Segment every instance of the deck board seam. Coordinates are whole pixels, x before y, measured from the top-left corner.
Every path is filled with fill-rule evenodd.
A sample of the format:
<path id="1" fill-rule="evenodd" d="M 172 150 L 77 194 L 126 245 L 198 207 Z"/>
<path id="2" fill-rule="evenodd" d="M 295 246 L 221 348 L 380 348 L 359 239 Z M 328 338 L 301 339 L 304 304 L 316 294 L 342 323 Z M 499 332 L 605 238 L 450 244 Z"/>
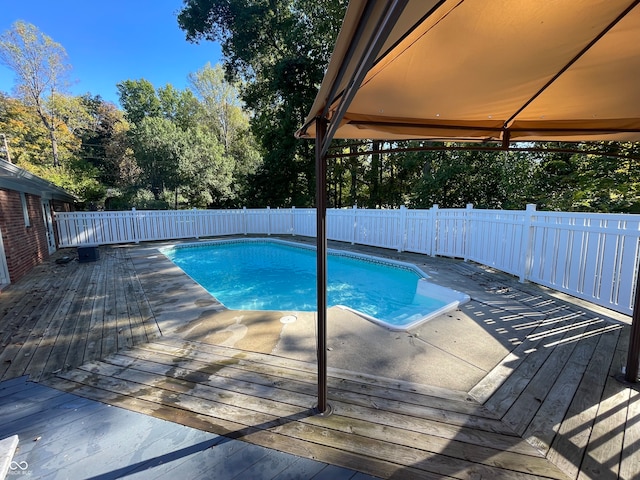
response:
<path id="1" fill-rule="evenodd" d="M 334 407 L 343 413 L 349 404 L 359 409 L 365 409 L 378 419 L 388 416 L 397 415 L 396 419 L 411 418 L 415 421 L 435 422 L 441 425 L 447 425 L 466 426 L 472 429 L 489 434 L 493 433 L 503 435 L 505 432 L 498 432 L 491 424 L 483 425 L 481 421 L 482 417 L 478 415 L 449 412 L 443 407 L 421 406 L 419 411 L 417 406 L 412 404 L 413 414 L 407 411 L 407 407 L 400 406 L 395 408 L 387 404 L 373 405 L 369 402 L 358 402 L 355 397 L 340 395 L 339 390 L 331 389 L 330 399 Z M 218 385 L 202 376 L 210 377 L 205 373 L 196 372 L 181 364 L 177 372 L 172 372 L 146 365 L 151 364 L 160 365 L 151 360 L 140 361 L 134 357 L 128 357 L 133 360 L 118 361 L 112 357 L 102 361 L 108 362 L 122 368 L 129 368 L 162 375 L 225 389 L 226 383 L 233 382 L 233 391 L 244 390 L 241 385 L 250 384 L 256 384 L 263 388 L 279 391 L 288 391 L 292 395 L 303 395 L 309 398 L 308 404 L 312 405 L 315 398 L 314 384 L 309 384 L 309 388 L 302 391 L 294 389 L 284 389 L 280 383 L 269 382 L 232 376 L 223 376 L 224 385 Z M 443 412 L 440 414 L 433 413 L 426 416 L 426 409 L 433 412 Z M 210 376 L 220 376 L 220 372 L 216 372 Z M 421 412 L 423 416 L 418 416 L 417 412 Z M 303 406 L 298 402 L 295 406 Z M 393 426 L 393 421 L 387 424 Z M 172 364 L 172 368 L 179 366 Z M 257 396 L 257 391 L 252 393 Z M 454 422 L 454 418 L 460 419 Z"/>
<path id="2" fill-rule="evenodd" d="M 488 461 L 498 454 L 495 450 L 493 455 L 487 454 L 486 463 L 478 463 L 478 461 L 482 462 L 482 458 L 472 461 L 464 460 L 464 457 L 450 457 L 445 453 L 438 451 L 423 450 L 417 447 L 411 447 L 400 442 L 393 445 L 392 451 L 402 451 L 406 455 L 412 456 L 429 455 L 429 464 L 438 463 L 443 465 L 439 466 L 446 471 L 438 471 L 438 473 L 447 473 L 446 469 L 448 462 L 444 457 L 448 457 L 455 461 L 459 467 L 462 463 L 471 462 L 465 467 L 473 468 L 485 471 L 485 473 L 493 475 L 493 478 L 499 478 L 504 474 L 504 470 Z M 259 417 L 266 417 L 267 422 L 260 427 L 263 428 L 274 428 L 286 435 L 296 440 L 300 437 L 311 441 L 315 436 L 312 432 L 319 428 L 323 430 L 322 424 L 312 427 L 308 423 L 308 414 L 303 413 L 309 409 L 300 411 L 295 408 L 287 413 L 286 419 L 292 419 L 290 418 L 300 416 L 303 418 L 294 418 L 295 420 L 302 421 L 307 426 L 301 431 L 295 427 L 289 434 L 287 433 L 291 428 L 289 422 L 282 425 L 280 420 L 281 416 L 276 416 L 264 413 L 260 413 Z M 162 394 L 146 393 L 150 390 L 158 390 L 163 391 L 164 389 L 158 386 L 153 387 L 143 384 L 137 384 L 133 388 L 137 388 L 134 395 L 127 393 L 123 393 L 123 389 L 119 387 L 121 380 L 117 379 L 114 384 L 113 389 L 118 391 L 119 395 L 131 396 L 133 398 L 142 398 L 148 401 L 150 397 L 163 397 L 165 401 L 173 395 L 179 395 L 182 400 L 178 400 L 182 404 L 192 405 L 186 410 L 190 411 L 194 408 L 198 409 L 200 404 L 198 397 L 185 392 L 174 393 L 170 393 L 168 397 Z M 381 453 L 379 448 L 387 449 L 392 447 L 386 447 L 387 441 L 379 439 L 373 439 L 369 436 L 361 437 L 357 433 L 331 429 L 332 431 L 331 438 L 332 442 L 336 442 L 341 444 L 341 450 L 346 449 L 349 443 L 352 449 L 361 442 L 367 443 L 373 441 L 378 444 L 378 449 L 369 450 L 370 446 L 358 452 L 359 454 L 367 456 L 367 452 L 376 451 L 379 456 Z M 113 376 L 104 376 L 103 381 L 109 383 L 114 381 Z M 514 470 L 509 476 L 503 478 L 517 478 L 517 474 Z M 555 476 L 550 478 L 566 478 L 556 472 Z M 445 441 L 447 447 L 451 448 L 451 441 Z M 197 400 L 185 400 L 184 397 L 192 397 Z M 92 375 L 103 375 L 101 374 L 93 374 L 87 370 L 90 379 Z M 391 461 L 391 454 L 389 458 L 385 458 L 386 461 Z M 503 452 L 500 456 L 509 456 Z M 246 428 L 254 425 L 245 424 Z M 530 458 L 529 462 L 533 461 L 533 457 L 527 457 Z M 141 396 L 140 391 L 146 392 Z M 198 413 L 205 413 L 201 411 Z"/>

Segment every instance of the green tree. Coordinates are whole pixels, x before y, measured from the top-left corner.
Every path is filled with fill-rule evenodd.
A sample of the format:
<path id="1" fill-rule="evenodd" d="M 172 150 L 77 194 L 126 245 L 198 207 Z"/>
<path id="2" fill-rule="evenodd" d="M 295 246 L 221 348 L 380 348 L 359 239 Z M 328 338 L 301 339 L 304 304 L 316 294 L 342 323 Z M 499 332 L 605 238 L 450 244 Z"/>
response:
<path id="1" fill-rule="evenodd" d="M 90 206 L 94 206 L 100 202 L 104 196 L 105 192 L 105 188 L 97 179 L 98 173 L 95 168 L 85 162 L 74 157 L 70 159 L 64 164 L 58 167 L 35 165 L 25 165 L 26 169 L 64 189 L 68 192 L 74 194 L 78 199 L 77 207 L 80 208 Z"/>
<path id="2" fill-rule="evenodd" d="M 295 140 L 293 134 L 303 122 L 317 92 L 346 8 L 346 2 L 341 0 L 314 1 L 310 0 L 275 0 L 268 2 L 257 0 L 185 0 L 184 7 L 177 18 L 189 41 L 212 40 L 221 42 L 228 79 L 243 79 L 241 96 L 248 109 L 254 113 L 251 122 L 253 131 L 264 153 L 264 162 L 252 179 L 251 196 L 257 204 L 269 204 L 273 206 L 310 205 L 314 197 L 314 159 L 312 143 Z"/>
<path id="3" fill-rule="evenodd" d="M 145 185 L 153 194 L 156 201 L 166 198 L 166 192 L 174 192 L 173 205 L 178 209 L 179 195 L 183 196 L 188 206 L 205 207 L 215 201 L 222 201 L 229 195 L 233 166 L 224 156 L 222 147 L 213 133 L 200 127 L 183 130 L 175 123 L 167 118 L 155 117 L 146 117 L 133 130 L 134 150 L 137 161 L 142 170 L 141 178 Z"/>
<path id="4" fill-rule="evenodd" d="M 63 122 L 57 129 L 57 136 L 60 158 L 65 160 L 59 166 L 55 167 L 51 165 L 50 159 L 51 147 L 47 130 L 43 125 L 34 107 L 26 105 L 21 100 L 0 95 L 0 131 L 6 134 L 11 154 L 12 161 L 21 167 L 63 188 L 77 196 L 81 205 L 85 203 L 94 203 L 100 201 L 104 191 L 103 185 L 99 182 L 98 171 L 80 157 L 81 139 L 76 135 L 79 130 L 71 131 Z M 69 122 L 78 125 L 77 119 Z"/>
<path id="5" fill-rule="evenodd" d="M 197 72 L 189 74 L 189 81 L 203 107 L 204 119 L 217 135 L 226 150 L 229 150 L 238 136 L 245 133 L 249 125 L 249 116 L 243 112 L 241 103 L 239 99 L 239 91 L 237 86 L 225 80 L 224 73 L 220 64 L 213 67 L 208 63 Z"/>
<path id="6" fill-rule="evenodd" d="M 35 107 L 26 105 L 22 100 L 0 95 L 0 131 L 6 134 L 14 163 L 28 169 L 29 165 L 35 165 L 43 167 L 51 165 L 51 147 L 49 133 L 42 123 Z M 77 135 L 78 131 L 67 127 L 63 121 L 57 125 L 56 134 L 59 158 L 69 162 L 74 161 L 80 150 L 80 140 Z M 76 127 L 84 121 L 77 118 L 69 119 L 69 123 Z M 78 104 L 73 98 L 59 96 L 60 100 L 69 100 L 69 104 Z"/>
<path id="7" fill-rule="evenodd" d="M 48 133 L 51 146 L 54 167 L 61 166 L 58 151 L 56 104 L 60 104 L 56 99 L 62 90 L 64 78 L 70 68 L 64 48 L 49 37 L 38 30 L 35 26 L 23 21 L 18 21 L 13 24 L 12 28 L 0 36 L 0 61 L 16 73 L 16 91 L 21 99 L 28 105 L 34 107 L 41 121 Z"/>
<path id="8" fill-rule="evenodd" d="M 210 205 L 221 206 L 232 196 L 233 164 L 232 159 L 224 154 L 224 149 L 213 132 L 201 127 L 186 130 L 182 137 L 182 148 L 179 166 L 180 170 L 181 182 L 180 188 L 189 206 L 206 207 Z"/>
<path id="9" fill-rule="evenodd" d="M 640 213 L 640 162 L 637 157 L 640 152 L 640 144 L 636 143 L 602 142 L 597 146 L 602 155 L 596 154 L 574 155 L 573 160 L 576 167 L 577 182 L 573 197 L 572 209 L 587 211 Z"/>
<path id="10" fill-rule="evenodd" d="M 500 160 L 499 169 L 499 179 L 500 189 L 502 196 L 500 207 L 504 209 L 525 209 L 527 204 L 531 203 L 535 203 L 535 174 L 537 166 L 536 158 L 529 152 L 500 152 L 495 155 Z"/>
<path id="11" fill-rule="evenodd" d="M 471 203 L 478 208 L 502 208 L 509 200 L 511 194 L 502 180 L 509 174 L 508 164 L 501 153 L 475 150 L 443 150 L 420 152 L 423 159 L 420 178 L 416 179 L 415 186 L 411 191 L 410 204 L 415 207 L 422 208 L 428 208 L 437 203 L 444 208 L 463 208 L 466 204 Z M 418 165 L 413 165 L 412 169 L 414 173 Z"/>
<path id="12" fill-rule="evenodd" d="M 531 153 L 536 165 L 532 187 L 534 193 L 533 200 L 540 210 L 563 211 L 571 211 L 575 194 L 578 188 L 578 175 L 576 158 L 573 153 L 535 151 Z M 546 144 L 536 144 L 537 148 L 544 148 Z M 559 149 L 563 147 L 562 143 L 553 146 Z M 569 147 L 575 148 L 575 146 L 569 145 Z"/>
<path id="13" fill-rule="evenodd" d="M 190 84 L 201 104 L 203 117 L 202 125 L 208 126 L 216 135 L 224 150 L 224 155 L 233 166 L 233 172 L 232 191 L 226 196 L 225 205 L 237 207 L 246 204 L 249 195 L 250 183 L 250 177 L 254 174 L 261 164 L 262 158 L 249 124 L 249 114 L 243 110 L 242 103 L 239 98 L 239 91 L 237 86 L 225 80 L 224 73 L 220 64 L 213 67 L 209 63 L 200 70 L 189 75 Z"/>
<path id="14" fill-rule="evenodd" d="M 161 104 L 154 87 L 150 82 L 144 79 L 138 80 L 127 80 L 120 82 L 116 85 L 118 90 L 119 98 L 120 103 L 124 110 L 126 119 L 132 124 L 137 125 L 146 117 L 156 117 L 161 115 Z"/>
<path id="15" fill-rule="evenodd" d="M 137 165 L 127 137 L 130 126 L 124 117 L 124 113 L 116 107 L 113 103 L 105 101 L 99 96 L 92 96 L 88 94 L 82 97 L 82 101 L 91 119 L 87 126 L 81 133 L 82 144 L 81 149 L 81 155 L 83 159 L 94 166 L 99 171 L 99 180 L 112 190 L 128 190 L 136 184 L 140 174 L 140 169 Z"/>
<path id="16" fill-rule="evenodd" d="M 185 130 L 196 126 L 201 115 L 202 107 L 198 100 L 190 89 L 179 90 L 175 88 L 170 83 L 163 87 L 157 88 L 157 94 L 160 104 L 160 115 L 164 118 L 171 120 L 180 128 Z"/>
<path id="17" fill-rule="evenodd" d="M 155 116 L 150 116 L 142 119 L 132 128 L 133 138 L 133 148 L 137 162 L 142 170 L 142 177 L 156 199 L 159 200 L 164 189 L 174 190 L 180 184 L 178 171 L 179 153 L 179 128 L 170 120 Z"/>

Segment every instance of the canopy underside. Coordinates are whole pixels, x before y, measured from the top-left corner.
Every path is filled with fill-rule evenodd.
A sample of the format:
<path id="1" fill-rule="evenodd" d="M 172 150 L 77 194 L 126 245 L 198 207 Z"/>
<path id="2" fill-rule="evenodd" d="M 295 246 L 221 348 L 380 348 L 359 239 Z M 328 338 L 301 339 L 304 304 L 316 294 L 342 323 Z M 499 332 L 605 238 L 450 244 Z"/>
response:
<path id="1" fill-rule="evenodd" d="M 369 53 L 393 1 L 359 1 L 350 3 L 333 55 L 315 102 L 304 125 L 296 134 L 299 138 L 314 138 L 316 117 L 324 117 L 334 124 L 333 138 L 398 140 L 417 139 L 484 141 L 580 141 L 599 140 L 640 141 L 640 9 L 636 0 L 559 0 L 555 1 L 469 0 L 409 0 L 400 4 L 398 17 L 392 21 L 390 31 L 368 65 L 363 61 Z M 355 93 L 349 99 L 348 90 L 355 86 Z M 363 68 L 361 81 L 356 77 Z"/>

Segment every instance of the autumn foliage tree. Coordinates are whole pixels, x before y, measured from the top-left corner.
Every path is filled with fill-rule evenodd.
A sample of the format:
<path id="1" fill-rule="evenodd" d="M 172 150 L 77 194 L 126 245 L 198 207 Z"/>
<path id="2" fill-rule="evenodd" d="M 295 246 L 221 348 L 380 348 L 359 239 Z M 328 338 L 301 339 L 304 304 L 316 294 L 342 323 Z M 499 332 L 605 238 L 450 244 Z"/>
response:
<path id="1" fill-rule="evenodd" d="M 54 168 L 60 166 L 57 133 L 58 120 L 56 112 L 56 97 L 62 92 L 66 75 L 70 69 L 65 49 L 58 43 L 37 29 L 34 25 L 22 21 L 18 21 L 13 24 L 12 28 L 0 36 L 0 61 L 14 72 L 16 76 L 16 92 L 26 105 L 33 106 L 40 120 L 47 131 L 51 145 Z"/>

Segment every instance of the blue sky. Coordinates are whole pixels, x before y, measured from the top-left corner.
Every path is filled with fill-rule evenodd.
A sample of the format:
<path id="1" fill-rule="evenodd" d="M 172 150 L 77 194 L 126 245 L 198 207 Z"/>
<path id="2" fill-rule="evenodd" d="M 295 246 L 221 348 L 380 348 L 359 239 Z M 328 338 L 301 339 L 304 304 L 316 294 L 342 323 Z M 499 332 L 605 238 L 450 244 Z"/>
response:
<path id="1" fill-rule="evenodd" d="M 217 44 L 205 41 L 198 45 L 187 42 L 183 31 L 179 29 L 176 16 L 182 5 L 182 0 L 0 0 L 0 32 L 6 32 L 16 20 L 23 20 L 34 25 L 42 32 L 64 47 L 72 68 L 70 93 L 80 95 L 88 92 L 118 104 L 116 84 L 122 80 L 146 78 L 157 88 L 170 83 L 180 89 L 187 87 L 187 75 L 200 69 L 209 61 L 213 66 L 220 61 L 220 49 Z M 14 72 L 0 64 L 0 91 L 11 93 L 14 83 Z"/>

